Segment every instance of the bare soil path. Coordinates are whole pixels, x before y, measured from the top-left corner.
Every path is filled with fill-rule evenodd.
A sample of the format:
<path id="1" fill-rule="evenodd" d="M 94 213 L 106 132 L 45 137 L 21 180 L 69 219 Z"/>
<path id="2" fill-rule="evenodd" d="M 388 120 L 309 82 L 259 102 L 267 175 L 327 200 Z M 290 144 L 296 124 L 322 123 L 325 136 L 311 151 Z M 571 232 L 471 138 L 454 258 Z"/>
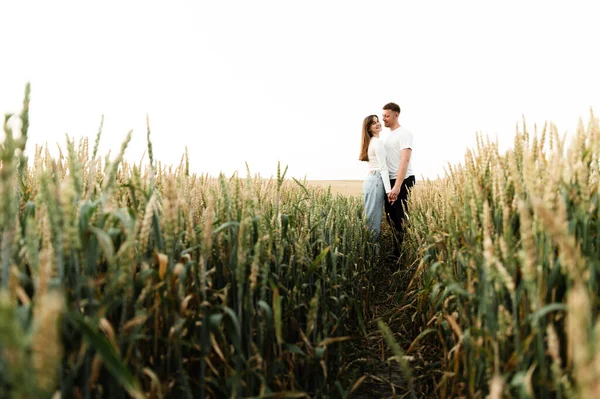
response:
<path id="1" fill-rule="evenodd" d="M 391 234 L 385 222 L 382 233 L 380 258 L 374 261 L 378 264 L 371 287 L 373 295 L 370 308 L 365 316 L 367 334 L 356 345 L 357 365 L 366 378 L 352 397 L 359 399 L 410 398 L 436 398 L 435 385 L 440 376 L 438 359 L 439 355 L 434 334 L 412 345 L 422 329 L 420 320 L 415 316 L 416 308 L 414 302 L 416 297 L 413 285 L 408 292 L 408 287 L 415 274 L 417 264 L 409 264 L 401 259 L 396 263 L 391 252 Z M 389 327 L 410 365 L 410 383 L 405 372 L 401 369 L 397 361 L 389 360 L 393 356 L 378 326 L 378 320 L 384 321 Z"/>
<path id="2" fill-rule="evenodd" d="M 423 339 L 413 343 L 423 329 L 423 322 L 417 313 L 417 306 L 415 302 L 418 297 L 417 284 L 408 287 L 416 273 L 417 263 L 401 258 L 398 262 L 393 258 L 391 230 L 384 220 L 382 227 L 379 258 L 373 260 L 376 269 L 369 288 L 370 306 L 365 312 L 366 335 L 355 343 L 351 357 L 353 362 L 351 371 L 364 378 L 351 397 L 359 399 L 412 398 L 438 398 L 434 388 L 441 376 L 438 347 L 435 334 L 430 334 Z M 325 188 L 331 187 L 332 193 L 353 196 L 362 196 L 362 180 L 314 180 L 306 182 L 310 185 L 317 185 Z M 410 383 L 398 362 L 389 359 L 393 356 L 378 326 L 378 320 L 384 321 L 389 327 L 396 341 L 404 352 L 410 366 Z"/>

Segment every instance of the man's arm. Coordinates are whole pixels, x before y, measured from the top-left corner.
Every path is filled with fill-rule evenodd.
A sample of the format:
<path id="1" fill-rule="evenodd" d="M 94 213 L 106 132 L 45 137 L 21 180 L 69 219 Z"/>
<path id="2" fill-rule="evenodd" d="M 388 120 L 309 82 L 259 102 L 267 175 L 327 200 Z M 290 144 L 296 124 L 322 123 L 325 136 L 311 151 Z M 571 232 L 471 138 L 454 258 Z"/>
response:
<path id="1" fill-rule="evenodd" d="M 393 204 L 397 198 L 400 192 L 401 186 L 405 178 L 405 177 L 412 152 L 412 148 L 405 148 L 400 151 L 400 158 L 401 158 L 396 179 L 394 186 L 388 195 L 389 201 Z"/>

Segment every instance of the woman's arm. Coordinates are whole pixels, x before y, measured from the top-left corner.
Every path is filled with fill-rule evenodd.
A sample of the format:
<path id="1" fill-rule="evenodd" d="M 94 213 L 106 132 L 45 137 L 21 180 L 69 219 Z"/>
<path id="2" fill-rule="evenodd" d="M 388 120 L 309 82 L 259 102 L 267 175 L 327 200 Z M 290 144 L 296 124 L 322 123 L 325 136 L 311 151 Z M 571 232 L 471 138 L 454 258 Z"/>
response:
<path id="1" fill-rule="evenodd" d="M 391 188 L 389 175 L 389 171 L 387 167 L 386 159 L 386 155 L 385 148 L 381 140 L 377 140 L 374 142 L 375 146 L 375 152 L 377 159 L 378 166 L 383 182 L 385 189 L 386 194 L 390 192 Z"/>

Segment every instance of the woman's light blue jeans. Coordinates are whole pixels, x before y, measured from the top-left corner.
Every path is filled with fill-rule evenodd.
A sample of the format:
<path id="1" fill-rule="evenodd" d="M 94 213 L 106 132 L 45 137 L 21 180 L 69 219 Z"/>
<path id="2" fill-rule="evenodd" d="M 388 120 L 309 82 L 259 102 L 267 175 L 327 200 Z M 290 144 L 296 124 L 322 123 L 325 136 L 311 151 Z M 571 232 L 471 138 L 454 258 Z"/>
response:
<path id="1" fill-rule="evenodd" d="M 367 223 L 373 234 L 373 240 L 375 241 L 379 238 L 383 213 L 385 190 L 381 175 L 378 171 L 371 171 L 366 177 L 363 184 L 364 207 Z"/>

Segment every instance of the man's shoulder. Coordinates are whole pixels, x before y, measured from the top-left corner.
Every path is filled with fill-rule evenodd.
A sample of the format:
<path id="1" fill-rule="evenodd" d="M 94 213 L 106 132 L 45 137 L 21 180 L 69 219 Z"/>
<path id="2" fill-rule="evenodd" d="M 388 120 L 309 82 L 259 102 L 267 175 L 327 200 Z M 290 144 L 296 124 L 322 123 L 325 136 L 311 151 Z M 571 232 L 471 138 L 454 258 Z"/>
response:
<path id="1" fill-rule="evenodd" d="M 402 140 L 407 136 L 413 136 L 413 132 L 403 127 L 399 127 L 390 133 L 390 138 L 392 138 L 395 140 Z"/>

